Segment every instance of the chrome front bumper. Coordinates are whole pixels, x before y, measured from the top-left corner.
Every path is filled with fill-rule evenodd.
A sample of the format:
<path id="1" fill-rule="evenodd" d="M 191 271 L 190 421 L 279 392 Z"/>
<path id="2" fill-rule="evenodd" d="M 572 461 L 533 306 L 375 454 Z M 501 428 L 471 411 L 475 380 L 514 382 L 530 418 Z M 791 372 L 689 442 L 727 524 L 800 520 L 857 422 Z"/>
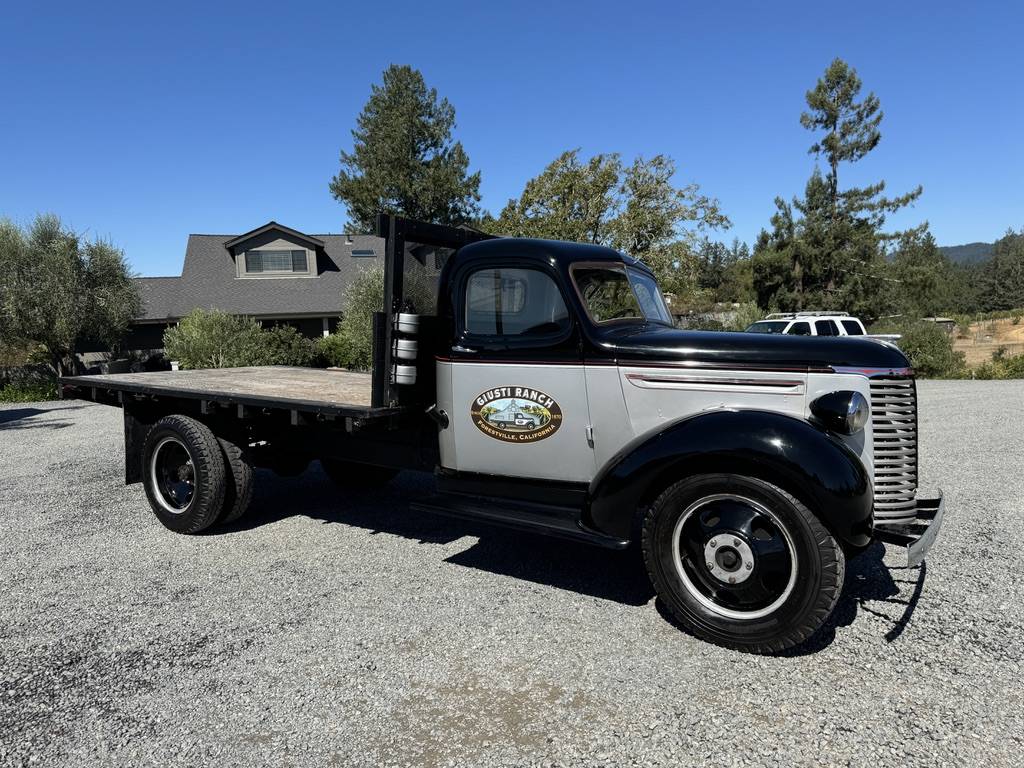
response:
<path id="1" fill-rule="evenodd" d="M 944 499 L 940 490 L 936 498 L 916 498 L 916 517 L 912 522 L 892 525 L 877 522 L 873 532 L 874 538 L 885 543 L 905 547 L 908 567 L 920 565 L 937 538 L 942 523 L 944 511 Z"/>

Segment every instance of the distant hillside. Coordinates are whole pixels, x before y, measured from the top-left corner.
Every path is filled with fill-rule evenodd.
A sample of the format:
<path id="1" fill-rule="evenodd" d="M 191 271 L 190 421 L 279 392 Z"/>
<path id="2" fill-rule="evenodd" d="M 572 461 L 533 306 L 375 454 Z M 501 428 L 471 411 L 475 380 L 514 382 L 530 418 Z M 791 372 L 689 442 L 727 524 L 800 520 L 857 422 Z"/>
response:
<path id="1" fill-rule="evenodd" d="M 968 264 L 984 261 L 991 257 L 994 247 L 994 243 L 977 242 L 962 245 L 950 246 L 942 246 L 938 248 L 945 256 L 955 263 Z"/>

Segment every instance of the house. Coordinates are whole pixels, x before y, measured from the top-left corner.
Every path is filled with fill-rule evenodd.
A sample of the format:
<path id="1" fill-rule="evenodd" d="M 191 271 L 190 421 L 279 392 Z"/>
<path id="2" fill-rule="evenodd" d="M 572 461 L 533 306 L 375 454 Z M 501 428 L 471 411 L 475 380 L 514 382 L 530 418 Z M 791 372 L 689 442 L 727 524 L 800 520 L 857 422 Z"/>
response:
<path id="1" fill-rule="evenodd" d="M 161 349 L 164 330 L 196 308 L 217 309 L 233 314 L 252 316 L 266 324 L 291 324 L 310 338 L 332 332 L 343 310 L 344 291 L 362 269 L 383 266 L 384 240 L 371 235 L 306 234 L 272 221 L 242 235 L 190 234 L 180 277 L 137 277 L 144 309 L 129 331 L 125 346 L 132 350 Z"/>

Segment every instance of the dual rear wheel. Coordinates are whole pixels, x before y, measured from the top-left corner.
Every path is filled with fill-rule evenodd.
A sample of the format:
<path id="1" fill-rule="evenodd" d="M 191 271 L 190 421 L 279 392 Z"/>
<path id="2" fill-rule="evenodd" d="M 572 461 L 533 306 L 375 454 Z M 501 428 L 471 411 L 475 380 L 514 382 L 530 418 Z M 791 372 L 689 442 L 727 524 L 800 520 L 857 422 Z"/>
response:
<path id="1" fill-rule="evenodd" d="M 150 429 L 144 444 L 143 484 L 152 509 L 162 524 L 172 531 L 188 534 L 198 533 L 216 524 L 229 524 L 241 518 L 251 504 L 254 488 L 254 471 L 246 440 L 214 435 L 208 426 L 188 416 L 170 415 L 162 418 Z M 339 485 L 352 489 L 365 489 L 386 483 L 394 477 L 396 470 L 325 458 L 320 461 L 328 477 Z M 278 474 L 299 474 L 308 466 L 309 460 L 297 457 Z"/>
<path id="2" fill-rule="evenodd" d="M 215 436 L 207 426 L 185 415 L 172 415 L 161 418 L 148 433 L 144 447 L 143 484 L 152 509 L 162 524 L 171 530 L 187 534 L 198 533 L 217 523 L 230 523 L 240 518 L 249 506 L 253 494 L 254 472 L 245 452 L 244 441 Z"/>

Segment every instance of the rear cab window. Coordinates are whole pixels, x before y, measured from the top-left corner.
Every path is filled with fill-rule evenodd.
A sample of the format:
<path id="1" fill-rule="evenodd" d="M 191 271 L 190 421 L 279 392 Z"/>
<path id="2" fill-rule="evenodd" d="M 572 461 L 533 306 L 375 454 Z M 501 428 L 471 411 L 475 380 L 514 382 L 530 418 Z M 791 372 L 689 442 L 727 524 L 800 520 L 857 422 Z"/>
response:
<path id="1" fill-rule="evenodd" d="M 503 267 L 479 269 L 470 275 L 466 284 L 465 305 L 463 323 L 467 334 L 483 337 L 546 337 L 562 335 L 570 329 L 569 312 L 558 286 L 550 276 L 537 269 Z"/>

